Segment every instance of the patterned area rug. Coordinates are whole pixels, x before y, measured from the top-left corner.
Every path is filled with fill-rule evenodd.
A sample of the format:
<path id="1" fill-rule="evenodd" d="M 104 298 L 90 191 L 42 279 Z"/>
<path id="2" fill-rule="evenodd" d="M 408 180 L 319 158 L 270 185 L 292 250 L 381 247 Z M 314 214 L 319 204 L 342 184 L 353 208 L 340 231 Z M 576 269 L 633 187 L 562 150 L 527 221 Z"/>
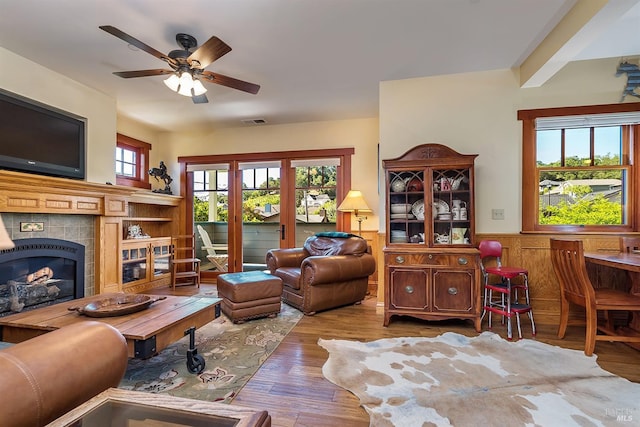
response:
<path id="1" fill-rule="evenodd" d="M 370 415 L 370 426 L 474 426 L 478 425 L 513 426 L 610 426 L 637 425 L 640 420 L 640 385 L 602 370 L 596 363 L 596 356 L 588 357 L 581 351 L 565 349 L 528 339 L 510 342 L 489 331 L 473 338 L 449 332 L 435 338 L 404 338 L 384 339 L 367 343 L 341 340 L 319 340 L 319 345 L 329 350 L 329 358 L 323 367 L 323 375 L 333 383 L 354 393 Z"/>
<path id="2" fill-rule="evenodd" d="M 156 356 L 145 360 L 131 359 L 124 377 L 119 386 L 122 389 L 161 393 L 201 400 L 229 403 L 288 334 L 302 317 L 302 313 L 282 303 L 282 312 L 275 318 L 262 318 L 235 325 L 222 313 L 219 318 L 196 330 L 196 346 L 198 354 L 205 358 L 205 370 L 200 374 L 190 374 L 186 365 L 186 355 L 189 348 L 189 335 L 183 338 L 165 349 Z"/>

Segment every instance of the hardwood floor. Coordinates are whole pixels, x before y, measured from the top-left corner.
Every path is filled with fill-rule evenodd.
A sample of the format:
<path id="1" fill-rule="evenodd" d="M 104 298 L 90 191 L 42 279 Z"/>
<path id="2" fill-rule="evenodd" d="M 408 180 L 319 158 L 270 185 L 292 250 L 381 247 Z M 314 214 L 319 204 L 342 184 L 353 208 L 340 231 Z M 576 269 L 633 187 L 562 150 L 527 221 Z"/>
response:
<path id="1" fill-rule="evenodd" d="M 427 322 L 416 319 L 393 317 L 388 327 L 382 327 L 383 315 L 376 313 L 376 297 L 368 297 L 361 305 L 348 306 L 304 317 L 236 397 L 232 404 L 266 410 L 272 415 L 272 425 L 278 427 L 321 426 L 369 426 L 369 417 L 352 394 L 324 379 L 321 369 L 329 354 L 317 344 L 318 338 L 369 341 L 382 338 L 408 336 L 421 336 L 432 337 L 448 331 L 452 331 L 469 336 L 477 336 L 470 322 L 458 321 Z M 595 352 L 599 365 L 604 369 L 635 382 L 640 382 L 640 352 L 621 343 L 597 342 Z M 538 332 L 536 339 L 542 342 L 582 351 L 584 347 L 584 327 L 569 327 L 564 341 L 556 338 L 557 325 L 537 324 Z M 194 292 L 194 287 L 176 288 L 175 294 L 187 295 Z M 506 329 L 497 323 L 492 330 L 506 339 Z M 523 322 L 523 337 L 530 338 L 530 326 Z M 203 284 L 201 292 L 214 285 Z"/>

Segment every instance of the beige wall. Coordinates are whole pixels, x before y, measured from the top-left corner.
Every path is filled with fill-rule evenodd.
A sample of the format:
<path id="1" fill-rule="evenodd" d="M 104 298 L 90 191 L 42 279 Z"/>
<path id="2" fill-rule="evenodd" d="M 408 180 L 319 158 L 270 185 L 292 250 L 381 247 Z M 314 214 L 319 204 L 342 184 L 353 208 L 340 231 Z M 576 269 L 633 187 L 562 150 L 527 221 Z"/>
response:
<path id="1" fill-rule="evenodd" d="M 626 81 L 624 77 L 616 78 L 615 72 L 619 59 L 611 59 L 571 63 L 540 88 L 520 89 L 517 72 L 506 70 L 440 76 L 385 82 L 380 83 L 380 153 L 382 159 L 398 157 L 415 145 L 434 142 L 445 144 L 464 154 L 478 154 L 476 166 L 476 233 L 516 233 L 521 231 L 521 124 L 517 119 L 517 110 L 524 109 L 615 103 L 619 102 Z M 491 220 L 491 212 L 493 208 L 504 209 L 504 220 Z M 378 210 L 382 208 L 384 197 L 380 198 Z M 384 220 L 380 221 L 380 229 L 384 231 Z"/>
<path id="2" fill-rule="evenodd" d="M 362 119 L 316 122 L 281 125 L 267 125 L 237 128 L 227 128 L 207 133 L 167 133 L 162 135 L 160 144 L 154 144 L 151 159 L 164 160 L 170 169 L 170 176 L 179 177 L 177 158 L 183 156 L 242 153 L 252 153 L 303 150 L 308 149 L 354 148 L 352 180 L 352 187 L 361 190 L 370 206 L 375 212 L 363 222 L 363 230 L 377 230 L 379 220 L 377 174 L 378 119 Z M 177 182 L 171 185 L 175 192 L 179 188 Z M 355 230 L 358 224 L 354 221 L 352 226 Z"/>
<path id="3" fill-rule="evenodd" d="M 99 183 L 115 182 L 114 154 L 116 127 L 116 104 L 115 99 L 76 82 L 0 47 L 0 81 L 0 88 L 77 115 L 87 119 L 87 181 Z"/>

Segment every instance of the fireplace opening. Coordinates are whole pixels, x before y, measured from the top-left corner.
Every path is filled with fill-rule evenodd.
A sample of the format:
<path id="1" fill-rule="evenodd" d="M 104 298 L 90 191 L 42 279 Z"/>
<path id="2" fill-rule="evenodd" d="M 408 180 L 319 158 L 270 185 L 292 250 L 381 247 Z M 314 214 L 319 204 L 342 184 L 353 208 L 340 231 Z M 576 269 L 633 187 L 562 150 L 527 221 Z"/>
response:
<path id="1" fill-rule="evenodd" d="M 16 239 L 14 248 L 0 251 L 0 317 L 16 313 L 83 297 L 84 293 L 84 281 L 85 249 L 83 245 L 69 241 L 49 238 Z"/>

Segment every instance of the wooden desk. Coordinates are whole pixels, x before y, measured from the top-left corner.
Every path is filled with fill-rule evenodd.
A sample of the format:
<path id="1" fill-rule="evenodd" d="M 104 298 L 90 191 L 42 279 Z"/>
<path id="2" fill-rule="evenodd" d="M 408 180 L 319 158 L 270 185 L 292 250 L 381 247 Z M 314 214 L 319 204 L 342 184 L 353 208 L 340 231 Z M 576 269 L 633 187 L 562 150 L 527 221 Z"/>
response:
<path id="1" fill-rule="evenodd" d="M 585 252 L 584 255 L 587 262 L 625 270 L 631 272 L 640 272 L 640 254 L 626 253 L 611 253 L 589 252 Z"/>
<path id="2" fill-rule="evenodd" d="M 93 301 L 115 296 L 113 294 L 102 294 L 65 302 L 0 318 L 0 340 L 13 343 L 18 343 L 73 323 L 91 320 L 107 323 L 119 330 L 127 340 L 129 358 L 148 358 L 184 336 L 186 330 L 192 327 L 198 328 L 220 316 L 220 298 L 210 298 L 167 296 L 165 300 L 156 301 L 144 310 L 126 315 L 110 317 L 89 317 L 74 311 L 69 311 L 68 307 L 83 306 Z"/>
<path id="3" fill-rule="evenodd" d="M 630 253 L 613 253 L 585 252 L 584 255 L 586 262 L 627 271 L 631 286 L 629 290 L 630 294 L 640 296 L 640 254 Z M 636 312 L 632 312 L 632 316 L 628 326 L 623 328 L 622 332 L 640 335 L 640 313 Z M 628 343 L 635 348 L 640 349 L 640 345 L 632 343 Z"/>

